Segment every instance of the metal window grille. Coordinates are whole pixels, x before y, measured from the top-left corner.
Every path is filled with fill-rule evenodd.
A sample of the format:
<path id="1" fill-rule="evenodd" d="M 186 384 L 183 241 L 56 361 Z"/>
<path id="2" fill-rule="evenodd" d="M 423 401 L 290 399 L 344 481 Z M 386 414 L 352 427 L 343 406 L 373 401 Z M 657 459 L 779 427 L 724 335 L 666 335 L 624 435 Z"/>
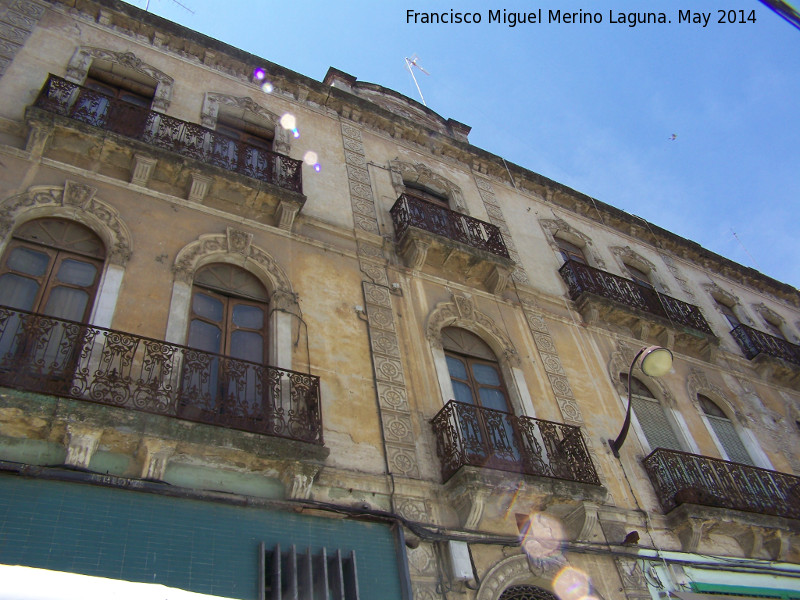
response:
<path id="1" fill-rule="evenodd" d="M 279 544 L 268 550 L 262 542 L 260 546 L 260 592 L 259 596 L 261 600 L 359 600 L 355 552 L 351 551 L 344 557 L 339 549 L 329 555 L 325 547 L 313 554 L 310 547 L 299 553 L 294 544 L 283 551 Z"/>

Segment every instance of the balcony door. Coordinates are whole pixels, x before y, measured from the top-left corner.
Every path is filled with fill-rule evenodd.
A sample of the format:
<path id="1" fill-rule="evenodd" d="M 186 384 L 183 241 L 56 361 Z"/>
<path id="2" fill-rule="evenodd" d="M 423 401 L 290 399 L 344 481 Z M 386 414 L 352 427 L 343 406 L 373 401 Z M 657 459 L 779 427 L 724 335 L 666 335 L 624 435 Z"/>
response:
<path id="1" fill-rule="evenodd" d="M 663 448 L 680 451 L 684 450 L 665 410 L 662 404 L 640 380 L 634 377 L 630 379 L 631 400 L 632 408 L 649 449 Z M 627 374 L 621 374 L 620 379 L 624 384 L 628 381 Z"/>
<path id="2" fill-rule="evenodd" d="M 143 75 L 115 64 L 96 61 L 100 64 L 93 64 L 76 101 L 72 117 L 95 126 L 108 128 L 119 133 L 137 138 L 144 130 L 149 116 L 149 109 L 155 94 L 156 82 Z"/>
<path id="3" fill-rule="evenodd" d="M 225 264 L 212 264 L 200 269 L 195 276 L 190 313 L 187 345 L 201 353 L 188 352 L 185 358 L 182 391 L 182 407 L 186 417 L 194 411 L 213 414 L 217 420 L 263 420 L 268 413 L 269 385 L 265 365 L 267 354 L 268 295 L 263 285 L 254 275 L 236 266 Z"/>
<path id="4" fill-rule="evenodd" d="M 274 174 L 271 158 L 274 135 L 273 126 L 262 117 L 243 110 L 233 112 L 221 106 L 217 120 L 216 131 L 223 135 L 214 138 L 212 161 L 229 170 L 236 170 L 254 178 L 264 178 Z"/>
<path id="5" fill-rule="evenodd" d="M 83 225 L 60 219 L 46 218 L 28 222 L 16 231 L 0 263 L 0 306 L 38 314 L 29 315 L 0 309 L 0 371 L 11 377 L 43 377 L 65 380 L 65 374 L 73 369 L 80 344 L 82 328 L 43 317 L 39 315 L 83 323 L 88 320 L 94 301 L 105 255 L 104 245 L 97 235 Z"/>
<path id="6" fill-rule="evenodd" d="M 456 401 L 462 404 L 458 407 L 459 421 L 465 452 L 470 463 L 500 468 L 507 468 L 519 464 L 521 459 L 520 446 L 514 426 L 514 419 L 499 364 L 493 352 L 486 343 L 475 335 L 463 329 L 449 327 L 442 330 L 442 341 L 449 373 Z"/>
<path id="7" fill-rule="evenodd" d="M 753 461 L 739 436 L 733 423 L 716 403 L 706 396 L 698 393 L 697 398 L 709 424 L 713 430 L 729 461 L 755 466 Z"/>

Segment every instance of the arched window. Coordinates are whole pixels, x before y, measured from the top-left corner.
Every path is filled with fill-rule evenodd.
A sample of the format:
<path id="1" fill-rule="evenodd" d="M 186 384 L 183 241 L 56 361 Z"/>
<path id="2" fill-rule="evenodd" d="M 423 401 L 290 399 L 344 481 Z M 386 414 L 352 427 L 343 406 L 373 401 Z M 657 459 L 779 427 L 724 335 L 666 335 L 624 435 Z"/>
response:
<path id="1" fill-rule="evenodd" d="M 187 345 L 194 348 L 262 364 L 267 362 L 267 292 L 263 285 L 255 276 L 241 268 L 229 264 L 215 263 L 203 267 L 195 274 Z"/>
<path id="2" fill-rule="evenodd" d="M 514 585 L 505 589 L 500 596 L 498 600 L 556 600 L 556 596 L 550 592 L 541 588 L 529 585 Z"/>
<path id="3" fill-rule="evenodd" d="M 271 421 L 281 400 L 280 374 L 266 366 L 267 348 L 268 295 L 263 285 L 254 275 L 239 267 L 222 263 L 212 263 L 201 268 L 195 273 L 188 327 L 187 345 L 202 352 L 188 352 L 184 359 L 181 392 L 180 416 L 222 423 L 235 427 L 272 429 Z"/>
<path id="4" fill-rule="evenodd" d="M 733 423 L 716 403 L 706 396 L 698 393 L 697 398 L 706 418 L 718 441 L 730 461 L 755 466 L 755 465 L 738 434 Z"/>
<path id="5" fill-rule="evenodd" d="M 730 324 L 731 328 L 735 328 L 741 324 L 741 322 L 738 317 L 735 311 L 733 306 L 730 305 L 715 298 L 715 301 L 720 311 L 725 317 Z"/>
<path id="6" fill-rule="evenodd" d="M 521 446 L 514 428 L 512 411 L 499 364 L 491 348 L 480 338 L 468 331 L 453 327 L 447 327 L 442 330 L 442 343 L 452 386 L 458 407 L 459 424 L 469 462 L 497 468 L 510 468 L 519 463 Z"/>
<path id="7" fill-rule="evenodd" d="M 230 169 L 241 168 L 248 176 L 259 177 L 266 176 L 273 163 L 269 158 L 268 152 L 273 149 L 274 127 L 266 118 L 245 109 L 221 105 L 216 122 L 216 131 L 226 136 L 215 136 L 214 141 L 213 160 L 218 161 L 221 166 Z"/>
<path id="8" fill-rule="evenodd" d="M 445 192 L 436 190 L 418 183 L 404 182 L 406 193 L 441 207 L 448 208 L 450 207 L 449 199 Z"/>
<path id="9" fill-rule="evenodd" d="M 95 126 L 111 126 L 124 132 L 139 133 L 145 126 L 158 83 L 155 79 L 119 64 L 96 58 L 90 67 L 85 81 L 77 99 L 73 117 Z"/>
<path id="10" fill-rule="evenodd" d="M 646 385 L 635 377 L 630 380 L 631 399 L 633 411 L 641 431 L 650 450 L 658 448 L 664 448 L 674 450 L 684 450 L 673 428 L 661 402 L 656 398 Z M 628 374 L 621 374 L 620 378 L 624 385 L 628 382 Z"/>
<path id="11" fill-rule="evenodd" d="M 554 237 L 555 241 L 558 247 L 564 261 L 574 261 L 583 264 L 588 264 L 582 248 L 560 237 Z"/>
<path id="12" fill-rule="evenodd" d="M 651 280 L 649 274 L 637 267 L 627 263 L 625 263 L 625 266 L 632 279 L 638 284 L 644 287 L 648 288 L 653 289 L 653 285 Z"/>
<path id="13" fill-rule="evenodd" d="M 512 412 L 508 401 L 508 397 L 497 360 L 491 348 L 477 336 L 463 329 L 451 327 L 442 329 L 442 343 L 444 350 L 456 400 L 462 402 L 508 413 Z"/>
<path id="14" fill-rule="evenodd" d="M 44 314 L 49 316 L 82 322 L 87 321 L 93 305 L 105 257 L 105 248 L 99 237 L 88 228 L 76 222 L 52 218 L 43 218 L 26 223 L 16 231 L 4 254 L 0 267 L 0 305 Z"/>

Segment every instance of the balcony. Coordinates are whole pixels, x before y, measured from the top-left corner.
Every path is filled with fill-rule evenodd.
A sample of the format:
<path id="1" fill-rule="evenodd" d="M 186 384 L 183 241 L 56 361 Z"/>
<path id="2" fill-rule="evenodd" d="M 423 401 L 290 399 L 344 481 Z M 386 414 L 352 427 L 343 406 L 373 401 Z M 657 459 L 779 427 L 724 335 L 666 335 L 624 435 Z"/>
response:
<path id="1" fill-rule="evenodd" d="M 670 348 L 677 346 L 686 351 L 702 355 L 711 347 L 716 347 L 718 341 L 698 307 L 666 295 L 628 279 L 597 269 L 576 261 L 566 261 L 559 271 L 567 285 L 570 298 L 575 301 L 585 320 L 591 323 L 603 322 L 624 328 L 632 332 L 643 341 L 651 341 Z"/>
<path id="2" fill-rule="evenodd" d="M 463 277 L 465 283 L 479 282 L 495 293 L 501 293 L 505 288 L 514 265 L 499 229 L 495 225 L 461 214 L 408 194 L 402 194 L 390 210 L 395 229 L 395 235 L 400 254 L 408 266 L 416 270 L 427 266 L 435 270 L 443 271 L 446 275 L 456 274 Z"/>
<path id="3" fill-rule="evenodd" d="M 479 467 L 591 484 L 600 486 L 600 482 L 591 460 L 579 427 L 526 417 L 519 417 L 508 413 L 451 400 L 431 421 L 436 438 L 438 455 L 441 461 L 443 481 L 447 481 L 463 466 Z"/>
<path id="4" fill-rule="evenodd" d="M 644 461 L 645 467 L 666 512 L 684 503 L 736 510 L 800 520 L 800 477 L 727 461 L 660 448 L 651 453 Z"/>
<path id="5" fill-rule="evenodd" d="M 740 323 L 731 332 L 744 354 L 746 358 L 753 361 L 763 376 L 775 378 L 782 382 L 800 388 L 800 346 L 779 338 L 762 332 Z"/>
<path id="6" fill-rule="evenodd" d="M 242 142 L 207 128 L 116 99 L 51 74 L 26 116 L 32 130 L 38 128 L 60 138 L 48 142 L 50 154 L 60 159 L 69 156 L 72 162 L 86 168 L 99 168 L 102 173 L 119 176 L 124 164 L 132 181 L 141 176 L 134 165 L 132 176 L 130 164 L 135 163 L 137 152 L 158 159 L 160 171 L 157 190 L 182 196 L 191 185 L 190 195 L 199 193 L 197 179 L 190 178 L 192 173 L 202 173 L 203 190 L 212 188 L 214 168 L 221 169 L 220 173 L 238 174 L 270 185 L 263 190 L 276 197 L 274 204 L 283 203 L 281 207 L 269 205 L 269 212 L 278 210 L 293 217 L 305 201 L 302 191 L 302 161 Z M 236 177 L 217 184 L 222 196 L 253 195 L 250 205 L 265 201 L 250 181 L 237 185 Z M 74 126 L 78 123 L 122 136 L 130 141 L 105 148 L 102 138 L 82 139 Z M 96 167 L 90 159 L 100 157 L 101 167 Z M 70 124 L 73 129 L 67 132 L 59 130 Z M 166 156 L 160 149 L 177 156 Z"/>
<path id="7" fill-rule="evenodd" d="M 285 438 L 321 446 L 323 442 L 318 377 L 201 351 L 157 340 L 0 306 L 0 386 L 79 400 L 254 433 Z"/>

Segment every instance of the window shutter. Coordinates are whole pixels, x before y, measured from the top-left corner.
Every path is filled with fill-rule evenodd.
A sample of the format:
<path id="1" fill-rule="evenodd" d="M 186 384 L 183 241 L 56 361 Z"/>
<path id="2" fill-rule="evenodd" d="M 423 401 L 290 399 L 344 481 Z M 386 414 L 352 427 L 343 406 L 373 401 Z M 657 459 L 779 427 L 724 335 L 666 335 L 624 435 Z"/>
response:
<path id="1" fill-rule="evenodd" d="M 651 449 L 662 448 L 680 451 L 684 450 L 670 424 L 662 406 L 657 400 L 632 395 L 632 405 L 638 421 L 645 435 L 647 442 Z"/>
<path id="2" fill-rule="evenodd" d="M 727 454 L 730 461 L 755 466 L 750 456 L 735 429 L 735 427 L 729 419 L 708 415 L 706 415 L 711 426 L 724 449 Z"/>

